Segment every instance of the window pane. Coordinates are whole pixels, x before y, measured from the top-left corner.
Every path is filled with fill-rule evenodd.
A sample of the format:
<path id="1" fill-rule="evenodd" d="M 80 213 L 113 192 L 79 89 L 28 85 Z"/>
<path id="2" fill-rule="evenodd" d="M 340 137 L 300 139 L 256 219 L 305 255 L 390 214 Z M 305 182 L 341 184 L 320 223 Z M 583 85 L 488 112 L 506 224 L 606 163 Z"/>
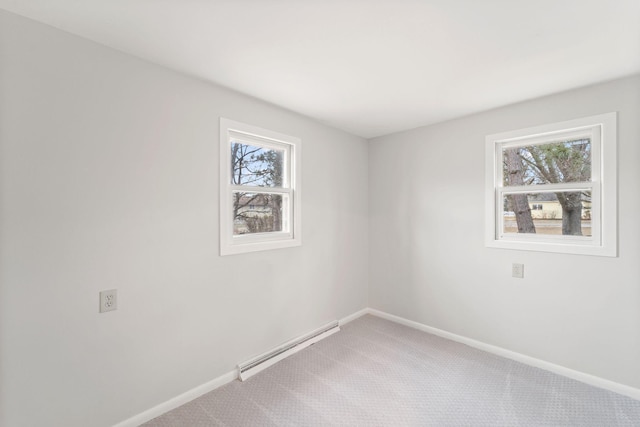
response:
<path id="1" fill-rule="evenodd" d="M 591 180 L 591 141 L 587 138 L 583 138 L 544 144 L 540 144 L 521 147 L 502 148 L 503 160 L 503 186 L 512 186 L 577 182 L 586 182 Z"/>
<path id="2" fill-rule="evenodd" d="M 276 149 L 256 146 L 241 143 L 232 140 L 231 143 L 231 183 L 235 185 L 241 185 L 267 187 L 283 187 L 285 183 L 284 169 L 285 153 L 284 149 L 280 150 Z"/>
<path id="3" fill-rule="evenodd" d="M 560 235 L 591 236 L 591 191 L 562 191 L 551 193 L 508 194 L 503 196 L 503 233 L 507 234 L 524 233 L 533 233 L 547 235 Z"/>
<path id="4" fill-rule="evenodd" d="M 278 232 L 283 230 L 283 203 L 287 202 L 287 196 L 279 194 L 270 194 L 239 192 L 233 192 L 233 212 L 234 216 L 233 235 L 274 232 Z"/>

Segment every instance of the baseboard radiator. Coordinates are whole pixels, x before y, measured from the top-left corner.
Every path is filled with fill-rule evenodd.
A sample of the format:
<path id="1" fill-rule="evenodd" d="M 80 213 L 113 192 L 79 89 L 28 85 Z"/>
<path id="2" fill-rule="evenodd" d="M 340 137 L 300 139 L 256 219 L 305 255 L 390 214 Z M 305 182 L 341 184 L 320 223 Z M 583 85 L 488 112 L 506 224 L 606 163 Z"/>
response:
<path id="1" fill-rule="evenodd" d="M 238 376 L 241 382 L 283 359 L 339 331 L 340 329 L 338 321 L 336 320 L 308 334 L 292 340 L 285 343 L 273 350 L 238 365 Z"/>

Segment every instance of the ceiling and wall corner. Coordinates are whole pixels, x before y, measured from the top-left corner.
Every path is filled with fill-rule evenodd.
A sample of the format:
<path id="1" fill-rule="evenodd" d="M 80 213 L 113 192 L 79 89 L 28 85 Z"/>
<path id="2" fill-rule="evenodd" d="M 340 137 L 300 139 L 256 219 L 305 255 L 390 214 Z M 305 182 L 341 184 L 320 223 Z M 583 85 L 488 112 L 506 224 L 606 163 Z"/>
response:
<path id="1" fill-rule="evenodd" d="M 637 24 L 640 14 L 640 3 L 636 0 L 465 0 L 461 1 L 439 0 L 351 0 L 345 1 L 239 0 L 140 0 L 118 1 L 89 0 L 0 0 L 0 7 L 122 51 L 297 112 L 356 135 L 369 138 L 431 124 L 509 104 L 640 72 L 640 37 Z"/>

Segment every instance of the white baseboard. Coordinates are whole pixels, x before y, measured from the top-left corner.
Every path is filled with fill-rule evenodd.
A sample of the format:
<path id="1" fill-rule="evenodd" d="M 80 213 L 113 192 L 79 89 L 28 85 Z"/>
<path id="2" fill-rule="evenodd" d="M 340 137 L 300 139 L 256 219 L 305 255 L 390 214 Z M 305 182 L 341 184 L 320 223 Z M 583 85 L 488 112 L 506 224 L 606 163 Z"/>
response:
<path id="1" fill-rule="evenodd" d="M 343 325 L 348 323 L 364 315 L 368 314 L 372 311 L 368 308 L 364 308 L 364 309 L 358 311 L 339 320 L 339 325 Z"/>
<path id="2" fill-rule="evenodd" d="M 238 375 L 237 370 L 234 370 L 206 383 L 185 392 L 169 400 L 139 414 L 134 416 L 115 425 L 114 427 L 137 427 L 144 423 L 153 419 L 182 405 L 220 387 L 237 379 Z"/>
<path id="3" fill-rule="evenodd" d="M 452 333 L 378 310 L 369 308 L 365 308 L 339 320 L 340 327 L 364 315 L 369 314 L 385 319 L 476 348 L 487 352 L 561 375 L 587 384 L 640 400 L 640 389 L 618 383 L 548 362 Z M 113 427 L 136 427 L 186 403 L 237 379 L 239 371 L 234 370 L 206 383 L 192 389 L 150 409 L 117 424 Z"/>
<path id="4" fill-rule="evenodd" d="M 366 309 L 367 313 L 438 336 L 454 341 L 503 357 L 531 366 L 551 372 L 597 387 L 604 389 L 639 400 L 640 400 L 640 389 L 622 384 L 596 376 L 571 369 L 529 356 L 452 333 L 397 316 L 374 309 Z"/>
<path id="5" fill-rule="evenodd" d="M 184 404 L 237 379 L 238 379 L 238 369 L 233 370 L 215 379 L 185 392 L 169 400 L 143 412 L 117 424 L 113 427 L 136 427 Z M 365 308 L 339 320 L 338 323 L 341 326 L 362 316 L 369 313 L 369 309 Z M 317 338 L 313 342 L 332 334 L 333 332 Z M 312 344 L 309 342 L 305 347 Z M 301 346 L 298 351 L 303 348 Z M 285 357 L 281 357 L 279 360 Z"/>

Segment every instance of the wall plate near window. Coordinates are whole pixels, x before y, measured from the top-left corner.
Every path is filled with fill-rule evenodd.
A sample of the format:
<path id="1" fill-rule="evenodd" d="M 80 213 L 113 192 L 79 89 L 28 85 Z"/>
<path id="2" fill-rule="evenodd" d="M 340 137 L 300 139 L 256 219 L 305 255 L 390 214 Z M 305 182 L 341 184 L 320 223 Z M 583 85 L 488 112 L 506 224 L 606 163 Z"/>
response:
<path id="1" fill-rule="evenodd" d="M 301 213 L 300 174 L 301 142 L 298 138 L 227 119 L 220 118 L 220 247 L 221 255 L 226 255 L 296 246 L 301 245 Z"/>
<path id="2" fill-rule="evenodd" d="M 486 247 L 607 256 L 617 256 L 617 166 L 616 141 L 617 113 L 610 113 L 568 121 L 486 136 Z"/>

